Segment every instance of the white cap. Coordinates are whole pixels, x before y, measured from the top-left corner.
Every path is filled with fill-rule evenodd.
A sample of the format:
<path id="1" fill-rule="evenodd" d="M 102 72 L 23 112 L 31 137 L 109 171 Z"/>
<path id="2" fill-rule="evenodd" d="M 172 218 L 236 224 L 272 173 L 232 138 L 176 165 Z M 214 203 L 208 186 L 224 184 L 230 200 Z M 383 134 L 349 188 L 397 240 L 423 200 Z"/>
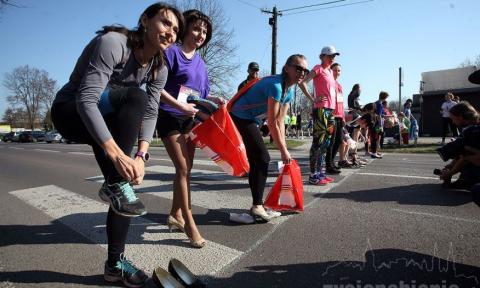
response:
<path id="1" fill-rule="evenodd" d="M 334 46 L 326 46 L 322 48 L 320 55 L 339 55 L 341 54 L 337 52 Z"/>

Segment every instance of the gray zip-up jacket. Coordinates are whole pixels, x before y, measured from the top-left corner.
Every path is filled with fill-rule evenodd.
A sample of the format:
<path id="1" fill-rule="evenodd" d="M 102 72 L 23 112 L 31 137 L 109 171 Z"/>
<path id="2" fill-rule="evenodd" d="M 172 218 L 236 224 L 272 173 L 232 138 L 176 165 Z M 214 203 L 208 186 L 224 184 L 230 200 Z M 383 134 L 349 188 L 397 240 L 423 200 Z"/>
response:
<path id="1" fill-rule="evenodd" d="M 151 141 L 156 123 L 161 92 L 165 85 L 168 72 L 165 66 L 159 67 L 157 72 L 156 79 L 153 79 L 152 62 L 144 68 L 140 65 L 132 52 L 131 48 L 127 47 L 127 38 L 124 34 L 116 32 L 110 32 L 96 37 L 86 46 L 78 60 L 68 82 L 57 93 L 54 103 L 61 103 L 69 101 L 76 101 L 77 110 L 87 129 L 97 143 L 101 144 L 112 138 L 98 107 L 100 96 L 106 88 L 113 89 L 117 87 L 141 87 L 144 83 L 149 98 L 139 135 L 139 140 Z"/>

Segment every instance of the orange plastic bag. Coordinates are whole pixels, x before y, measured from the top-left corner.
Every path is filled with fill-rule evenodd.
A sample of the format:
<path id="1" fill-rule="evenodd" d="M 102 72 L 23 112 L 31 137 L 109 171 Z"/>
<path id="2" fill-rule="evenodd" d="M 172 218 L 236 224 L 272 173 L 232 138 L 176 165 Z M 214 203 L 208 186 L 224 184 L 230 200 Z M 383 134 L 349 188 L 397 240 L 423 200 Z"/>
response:
<path id="1" fill-rule="evenodd" d="M 212 116 L 192 129 L 190 133 L 190 137 L 194 144 L 203 151 L 218 165 L 228 174 L 234 176 L 241 176 L 249 172 L 250 168 L 244 144 L 242 139 L 225 106 L 223 104 Z"/>
<path id="2" fill-rule="evenodd" d="M 274 185 L 271 189 L 264 203 L 265 206 L 278 211 L 284 210 L 293 211 L 304 211 L 303 200 L 303 185 L 300 168 L 296 160 L 292 160 L 290 164 L 285 164 L 282 171 L 278 177 Z"/>

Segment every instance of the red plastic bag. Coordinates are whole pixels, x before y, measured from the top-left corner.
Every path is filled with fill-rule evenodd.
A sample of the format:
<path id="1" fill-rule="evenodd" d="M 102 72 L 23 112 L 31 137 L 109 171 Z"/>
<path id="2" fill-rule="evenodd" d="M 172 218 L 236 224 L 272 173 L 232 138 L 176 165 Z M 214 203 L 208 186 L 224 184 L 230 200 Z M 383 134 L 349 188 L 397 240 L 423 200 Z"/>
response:
<path id="1" fill-rule="evenodd" d="M 304 211 L 303 200 L 303 185 L 300 168 L 296 160 L 292 160 L 290 164 L 285 164 L 282 171 L 278 177 L 274 185 L 271 189 L 264 203 L 265 206 L 278 211 L 284 210 L 293 211 Z"/>
<path id="2" fill-rule="evenodd" d="M 194 144 L 203 151 L 218 165 L 228 174 L 234 176 L 241 176 L 249 172 L 250 168 L 244 144 L 239 132 L 226 109 L 224 104 L 209 118 L 192 129 L 190 136 Z"/>

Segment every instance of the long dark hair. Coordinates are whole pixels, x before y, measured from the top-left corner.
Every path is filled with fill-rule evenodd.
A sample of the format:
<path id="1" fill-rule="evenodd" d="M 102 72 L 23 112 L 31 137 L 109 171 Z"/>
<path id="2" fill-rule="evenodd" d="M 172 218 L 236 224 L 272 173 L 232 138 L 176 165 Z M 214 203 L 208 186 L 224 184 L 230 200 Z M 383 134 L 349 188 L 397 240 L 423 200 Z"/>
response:
<path id="1" fill-rule="evenodd" d="M 183 11 L 183 16 L 185 20 L 185 33 L 189 26 L 189 25 L 197 21 L 198 20 L 200 20 L 206 23 L 207 27 L 207 31 L 206 38 L 203 44 L 199 47 L 197 48 L 199 49 L 205 46 L 211 40 L 212 34 L 212 23 L 210 18 L 206 15 L 200 11 L 195 9 L 191 9 L 184 12 Z M 176 42 L 182 43 L 183 41 L 183 37 L 178 37 Z"/>
<path id="2" fill-rule="evenodd" d="M 306 57 L 304 55 L 300 54 L 294 54 L 290 56 L 287 59 L 283 69 L 282 70 L 282 81 L 281 85 L 282 89 L 282 93 L 281 97 L 283 98 L 284 95 L 286 91 L 286 83 L 288 79 L 288 75 L 285 69 L 285 66 L 290 65 L 297 59 L 306 59 Z"/>
<path id="3" fill-rule="evenodd" d="M 183 16 L 177 8 L 168 4 L 159 2 L 153 4 L 146 8 L 139 18 L 138 25 L 133 31 L 121 25 L 117 25 L 103 26 L 102 30 L 96 31 L 96 34 L 101 35 L 105 34 L 109 32 L 117 32 L 123 34 L 127 36 L 127 46 L 134 50 L 144 47 L 144 42 L 143 40 L 146 30 L 141 21 L 142 16 L 145 15 L 149 19 L 155 17 L 161 10 L 170 11 L 177 17 L 179 27 L 179 31 L 177 34 L 177 40 L 179 37 L 183 37 L 184 29 L 184 20 Z M 165 63 L 163 51 L 160 50 L 154 57 L 152 69 L 154 73 L 158 68 L 163 66 Z"/>

